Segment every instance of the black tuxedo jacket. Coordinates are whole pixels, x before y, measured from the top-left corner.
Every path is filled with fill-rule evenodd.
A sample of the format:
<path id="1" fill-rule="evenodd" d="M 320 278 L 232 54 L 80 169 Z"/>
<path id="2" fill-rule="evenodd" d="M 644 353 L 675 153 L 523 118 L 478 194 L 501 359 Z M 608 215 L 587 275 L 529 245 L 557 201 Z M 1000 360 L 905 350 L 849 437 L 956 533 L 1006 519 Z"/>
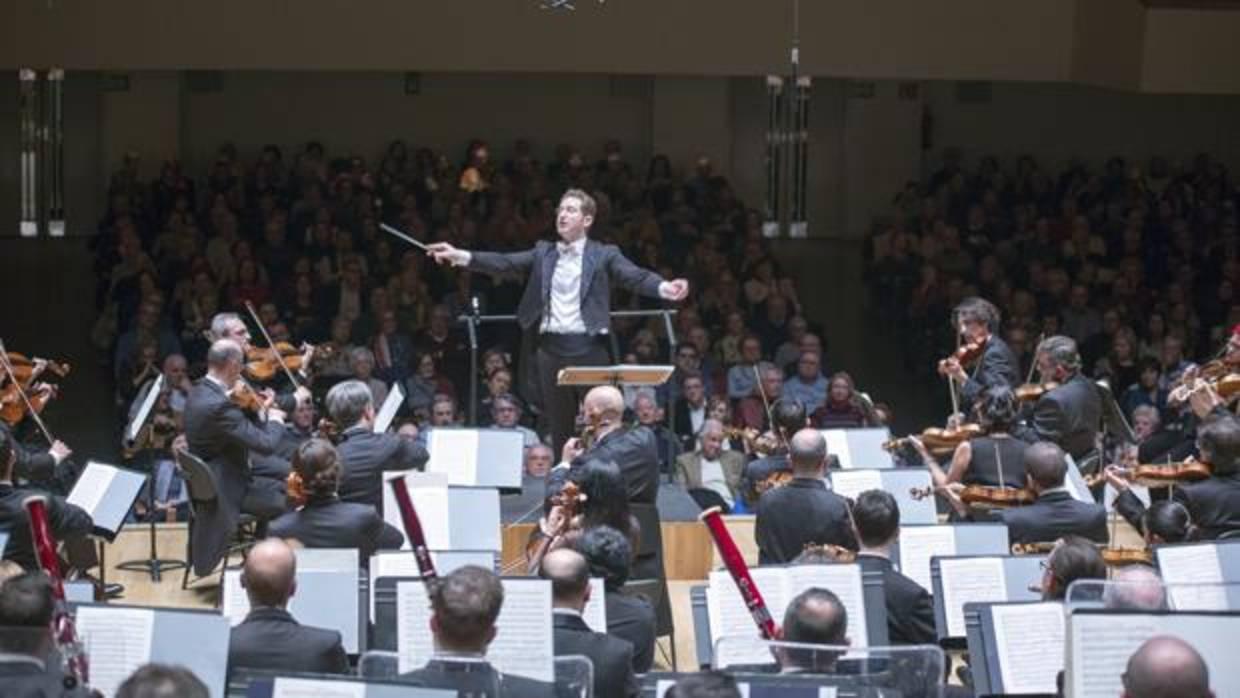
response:
<path id="1" fill-rule="evenodd" d="M 354 548 L 358 550 L 360 563 L 365 566 L 376 550 L 398 549 L 404 543 L 404 536 L 399 530 L 385 523 L 374 508 L 368 505 L 341 501 L 337 498 L 311 500 L 299 510 L 287 513 L 269 523 L 268 536 L 296 539 L 308 548 Z"/>
<path id="2" fill-rule="evenodd" d="M 1181 503 L 1188 511 L 1192 522 L 1200 529 L 1202 539 L 1215 539 L 1227 531 L 1240 530 L 1240 474 L 1211 477 L 1202 481 L 1176 486 L 1172 493 L 1173 500 Z M 1116 508 L 1138 531 L 1142 531 L 1141 520 L 1145 507 L 1137 497 L 1129 491 L 1124 491 L 1116 501 Z"/>
<path id="3" fill-rule="evenodd" d="M 15 487 L 9 484 L 0 484 L 0 530 L 7 530 L 10 537 L 3 551 L 3 558 L 14 562 L 28 570 L 35 570 L 39 568 L 31 536 L 28 514 L 22 503 L 30 495 L 43 494 L 48 497 L 48 518 L 52 536 L 58 541 L 89 534 L 94 526 L 90 515 L 78 506 L 69 503 L 59 496 L 53 496 L 39 490 Z"/>
<path id="4" fill-rule="evenodd" d="M 389 470 L 423 469 L 429 457 L 426 448 L 412 440 L 392 434 L 376 434 L 362 427 L 353 427 L 343 432 L 341 441 L 337 447 L 343 470 L 339 484 L 339 495 L 343 501 L 369 505 L 382 514 L 382 472 Z"/>
<path id="5" fill-rule="evenodd" d="M 1095 448 L 1095 439 L 1100 426 L 1102 413 L 1102 401 L 1098 386 L 1079 373 L 1062 385 L 1044 394 L 1035 404 L 1028 430 L 1022 435 L 1026 440 L 1054 442 L 1078 461 Z"/>
<path id="6" fill-rule="evenodd" d="M 401 675 L 398 680 L 427 688 L 454 689 L 475 698 L 550 698 L 556 695 L 554 685 L 514 675 L 503 674 L 485 661 L 456 661 L 441 658 L 430 660 L 423 668 Z"/>
<path id="7" fill-rule="evenodd" d="M 1101 504 L 1076 501 L 1067 491 L 1057 491 L 1041 495 L 1033 504 L 992 512 L 996 519 L 1007 524 L 1010 543 L 1052 542 L 1067 534 L 1079 535 L 1096 542 L 1105 543 L 1109 540 L 1105 509 Z"/>
<path id="8" fill-rule="evenodd" d="M 756 509 L 755 536 L 759 551 L 759 564 L 780 564 L 790 562 L 802 552 L 807 544 L 832 544 L 855 550 L 857 546 L 851 525 L 847 499 L 827 489 L 824 480 L 794 478 L 785 485 L 768 490 L 759 498 Z"/>
<path id="9" fill-rule="evenodd" d="M 3 689 L 0 694 L 8 698 L 91 698 L 91 692 L 80 686 L 68 691 L 63 686 L 63 674 L 55 668 L 42 669 L 34 662 L 20 661 L 0 661 L 0 685 Z"/>
<path id="10" fill-rule="evenodd" d="M 1001 338 L 992 335 L 988 340 L 976 367 L 969 373 L 969 377 L 961 387 L 961 395 L 966 415 L 968 409 L 987 389 L 998 386 L 1015 387 L 1021 382 L 1018 361 L 1010 348 Z"/>
<path id="11" fill-rule="evenodd" d="M 257 423 L 250 420 L 243 411 L 231 402 L 220 385 L 205 378 L 194 384 L 188 396 L 184 413 L 185 432 L 190 452 L 203 460 L 214 473 L 218 489 L 217 499 L 210 504 L 196 505 L 195 520 L 190 532 L 194 572 L 199 575 L 209 574 L 221 557 L 232 536 L 241 512 L 241 506 L 252 479 L 251 452 L 268 456 L 278 450 L 285 427 L 275 422 Z"/>
<path id="12" fill-rule="evenodd" d="M 240 667 L 252 669 L 335 674 L 345 674 L 349 672 L 348 660 L 338 631 L 300 625 L 285 609 L 259 607 L 251 610 L 244 621 L 231 629 L 229 645 L 229 670 L 234 670 Z"/>
<path id="13" fill-rule="evenodd" d="M 583 252 L 581 286 L 581 315 L 588 334 L 596 334 L 609 330 L 611 289 L 612 283 L 639 295 L 659 298 L 658 286 L 664 280 L 653 272 L 641 268 L 626 258 L 617 246 L 587 240 Z M 556 242 L 538 241 L 532 249 L 514 253 L 472 252 L 468 269 L 494 276 L 527 277 L 526 286 L 517 310 L 518 322 L 523 329 L 537 328 L 550 304 L 551 280 L 559 254 Z"/>
<path id="14" fill-rule="evenodd" d="M 633 503 L 655 504 L 657 496 L 660 470 L 659 455 L 654 433 L 648 427 L 636 426 L 628 429 L 618 429 L 603 436 L 587 451 L 578 456 L 570 465 L 577 468 L 592 460 L 613 462 L 620 468 L 626 483 L 629 501 Z"/>
<path id="15" fill-rule="evenodd" d="M 640 674 L 648 672 L 653 665 L 656 625 L 656 619 L 653 607 L 643 598 L 624 594 L 620 589 L 608 589 L 605 595 L 605 605 L 608 634 L 628 642 L 633 647 L 633 670 Z"/>
<path id="16" fill-rule="evenodd" d="M 930 594 L 919 585 L 895 569 L 891 561 L 884 557 L 862 554 L 856 559 L 864 570 L 878 570 L 882 573 L 890 645 L 917 644 L 933 644 L 937 642 L 933 600 Z"/>
<path id="17" fill-rule="evenodd" d="M 556 655 L 581 655 L 589 658 L 593 665 L 594 697 L 599 698 L 636 698 L 640 693 L 633 669 L 633 647 L 628 641 L 606 634 L 592 631 L 580 616 L 561 613 L 553 613 L 554 650 Z"/>

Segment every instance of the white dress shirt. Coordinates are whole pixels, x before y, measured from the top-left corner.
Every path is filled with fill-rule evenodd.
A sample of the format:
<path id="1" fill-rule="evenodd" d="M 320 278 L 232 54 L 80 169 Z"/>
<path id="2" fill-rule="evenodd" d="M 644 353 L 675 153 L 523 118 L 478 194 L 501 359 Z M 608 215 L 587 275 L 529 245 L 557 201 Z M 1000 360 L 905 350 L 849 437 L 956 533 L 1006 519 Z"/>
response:
<path id="1" fill-rule="evenodd" d="M 542 320 L 541 331 L 545 333 L 568 334 L 585 333 L 586 329 L 581 312 L 581 295 L 583 255 L 587 238 L 583 237 L 571 243 L 557 243 L 559 254 L 551 281 L 549 314 Z"/>

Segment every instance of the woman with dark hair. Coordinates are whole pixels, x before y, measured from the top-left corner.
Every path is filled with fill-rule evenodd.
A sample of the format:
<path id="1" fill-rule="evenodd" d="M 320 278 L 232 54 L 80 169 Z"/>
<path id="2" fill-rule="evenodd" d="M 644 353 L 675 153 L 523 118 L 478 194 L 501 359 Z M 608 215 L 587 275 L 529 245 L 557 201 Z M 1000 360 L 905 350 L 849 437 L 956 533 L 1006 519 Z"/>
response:
<path id="1" fill-rule="evenodd" d="M 296 540 L 308 548 L 356 548 L 359 552 L 359 564 L 366 565 L 377 549 L 398 549 L 405 540 L 400 531 L 386 523 L 372 505 L 341 501 L 337 494 L 341 468 L 339 454 L 331 443 L 322 439 L 312 439 L 300 445 L 294 453 L 288 483 L 289 498 L 300 508 L 284 514 L 270 522 L 268 536 Z"/>
<path id="2" fill-rule="evenodd" d="M 619 531 L 627 537 L 634 551 L 638 550 L 640 526 L 630 512 L 626 483 L 618 466 L 613 463 L 593 460 L 577 468 L 553 471 L 547 481 L 547 497 L 544 501 L 544 516 L 531 536 L 527 549 L 528 567 L 533 573 L 541 562 L 541 555 L 553 549 L 574 546 L 582 531 L 596 526 L 608 526 Z M 576 486 L 580 495 L 575 514 L 571 520 L 565 521 L 564 505 L 557 499 L 568 481 Z M 549 535 L 553 537 L 552 542 L 544 548 L 542 544 Z M 644 575 L 634 574 L 636 579 Z"/>
<path id="3" fill-rule="evenodd" d="M 1098 548 L 1093 542 L 1079 536 L 1071 535 L 1059 539 L 1043 564 L 1043 575 L 1041 583 L 1042 600 L 1064 600 L 1069 586 L 1074 581 L 1092 579 L 1103 581 L 1107 580 L 1107 567 Z"/>
<path id="4" fill-rule="evenodd" d="M 877 423 L 872 408 L 856 390 L 854 381 L 847 372 L 840 371 L 832 375 L 828 383 L 827 400 L 809 416 L 811 423 L 815 428 L 828 429 L 861 428 Z"/>
<path id="5" fill-rule="evenodd" d="M 1012 390 L 1006 387 L 992 387 L 985 392 L 977 409 L 979 422 L 985 434 L 960 443 L 954 451 L 948 471 L 944 472 L 918 439 L 914 438 L 913 443 L 930 469 L 935 486 L 940 488 L 952 483 L 1021 489 L 1026 483 L 1024 461 L 1024 451 L 1028 444 L 1024 441 L 1013 437 L 1010 432 L 1019 413 L 1019 403 Z"/>
<path id="6" fill-rule="evenodd" d="M 1170 500 L 1160 500 L 1152 502 L 1142 516 L 1140 529 L 1148 545 L 1169 544 L 1191 542 L 1198 538 L 1198 531 L 1184 505 Z"/>

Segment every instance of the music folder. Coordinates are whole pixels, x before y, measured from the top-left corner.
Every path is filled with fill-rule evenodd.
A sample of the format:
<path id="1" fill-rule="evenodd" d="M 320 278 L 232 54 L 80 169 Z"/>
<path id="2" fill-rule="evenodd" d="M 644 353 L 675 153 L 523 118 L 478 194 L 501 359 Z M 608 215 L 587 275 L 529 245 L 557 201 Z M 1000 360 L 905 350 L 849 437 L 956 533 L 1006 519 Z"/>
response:
<path id="1" fill-rule="evenodd" d="M 426 465 L 426 472 L 447 474 L 449 486 L 495 487 L 511 491 L 519 491 L 522 486 L 524 451 L 524 435 L 517 430 L 505 429 L 442 428 L 438 427 L 430 432 L 428 444 L 429 459 Z"/>
<path id="2" fill-rule="evenodd" d="M 1240 539 L 1183 544 L 1161 545 L 1155 547 L 1155 559 L 1168 593 L 1170 607 L 1179 610 L 1240 610 Z"/>
<path id="3" fill-rule="evenodd" d="M 1064 668 L 1064 607 L 1060 601 L 1026 601 L 1028 602 L 967 603 L 964 610 L 969 626 L 967 647 L 970 655 L 975 695 L 1054 695 L 1057 691 L 1056 676 Z"/>
<path id="4" fill-rule="evenodd" d="M 937 635 L 941 644 L 954 647 L 963 646 L 966 636 L 965 606 L 970 603 L 1040 600 L 1040 591 L 1031 591 L 1030 587 L 1039 583 L 1042 571 L 1040 566 L 1045 556 L 986 556 L 936 556 L 931 559 L 931 571 Z"/>
<path id="5" fill-rule="evenodd" d="M 500 528 L 500 496 L 496 488 L 448 486 L 446 474 L 440 473 L 421 473 L 417 471 L 384 471 L 383 513 L 384 521 L 401 531 L 406 537 L 401 550 L 411 550 L 411 542 L 388 481 L 402 475 L 421 524 L 428 548 L 434 550 L 500 551 L 502 547 Z"/>
<path id="6" fill-rule="evenodd" d="M 138 434 L 144 425 L 150 414 L 156 401 L 164 386 L 165 378 L 161 372 L 154 381 L 147 384 L 147 388 L 137 412 L 126 428 L 124 435 L 124 441 L 126 445 L 131 445 L 136 441 Z"/>
<path id="7" fill-rule="evenodd" d="M 979 555 L 1006 555 L 1010 553 L 1007 526 L 1002 523 L 955 523 L 928 525 L 901 525 L 899 538 L 892 547 L 891 556 L 899 571 L 932 593 L 931 560 L 936 556 Z"/>
<path id="8" fill-rule="evenodd" d="M 147 474 L 90 460 L 78 478 L 68 496 L 67 501 L 83 509 L 91 516 L 93 527 L 92 533 L 109 541 L 114 541 L 140 493 L 147 478 Z"/>
<path id="9" fill-rule="evenodd" d="M 415 555 L 408 551 L 386 551 L 373 554 L 368 562 L 369 610 L 368 618 L 373 621 L 375 617 L 375 594 L 379 580 L 392 577 L 419 578 L 420 574 Z M 472 565 L 495 571 L 496 565 L 496 555 L 494 551 L 430 551 L 432 562 L 438 575 L 443 576 L 463 566 Z"/>
<path id="10" fill-rule="evenodd" d="M 923 467 L 908 467 L 910 468 L 834 470 L 827 476 L 834 492 L 853 500 L 862 492 L 873 489 L 885 490 L 895 497 L 900 513 L 900 522 L 910 524 L 934 524 L 938 522 L 935 497 L 931 495 L 919 499 L 913 496 L 912 490 L 923 490 L 932 486 L 929 470 Z"/>
<path id="11" fill-rule="evenodd" d="M 870 427 L 853 429 L 830 429 L 820 430 L 826 441 L 828 453 L 836 458 L 841 469 L 890 469 L 896 467 L 892 455 L 881 446 L 891 439 L 890 430 L 886 427 Z"/>
<path id="12" fill-rule="evenodd" d="M 386 433 L 398 411 L 405 400 L 405 392 L 401 383 L 397 381 L 391 384 L 384 402 L 377 412 L 372 429 L 373 433 L 379 434 Z"/>
<path id="13" fill-rule="evenodd" d="M 230 627 L 226 618 L 215 611 L 156 608 L 89 603 L 76 605 L 76 629 L 89 654 L 91 685 L 107 696 L 114 696 L 120 684 L 139 667 L 149 662 L 185 666 L 206 685 L 211 698 L 224 698 L 225 694 Z"/>
<path id="14" fill-rule="evenodd" d="M 568 386 L 626 385 L 632 386 L 653 385 L 661 385 L 669 379 L 676 367 L 669 365 L 622 365 L 590 367 L 568 367 L 560 370 L 557 375 L 557 385 Z"/>

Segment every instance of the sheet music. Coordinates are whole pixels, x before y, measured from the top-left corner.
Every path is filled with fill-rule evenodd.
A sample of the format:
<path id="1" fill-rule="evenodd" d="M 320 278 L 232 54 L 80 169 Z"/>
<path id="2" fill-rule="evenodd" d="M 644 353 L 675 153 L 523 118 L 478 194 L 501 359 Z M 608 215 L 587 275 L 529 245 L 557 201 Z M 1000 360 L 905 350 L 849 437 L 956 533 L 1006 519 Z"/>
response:
<path id="1" fill-rule="evenodd" d="M 420 577 L 421 573 L 415 557 L 408 551 L 379 553 L 371 556 L 369 564 L 369 616 L 372 620 L 375 615 L 375 593 L 378 579 L 385 577 Z M 474 565 L 493 570 L 495 565 L 493 551 L 431 551 L 431 555 L 437 574 L 446 575 L 454 570 L 467 565 Z"/>
<path id="2" fill-rule="evenodd" d="M 240 570 L 226 570 L 221 595 L 221 614 L 228 619 L 231 626 L 235 626 L 242 622 L 251 610 L 247 595 L 240 582 L 241 574 Z"/>
<path id="3" fill-rule="evenodd" d="M 845 608 L 848 619 L 848 635 L 853 646 L 863 647 L 869 645 L 868 632 L 860 567 L 855 564 L 835 564 L 831 565 L 811 565 L 795 566 L 786 568 L 786 599 L 789 604 L 798 593 L 813 586 L 827 589 L 835 593 Z M 779 614 L 774 609 L 772 614 Z"/>
<path id="4" fill-rule="evenodd" d="M 1064 611 L 1060 602 L 1002 605 L 991 607 L 1003 692 L 1012 694 L 1057 693 L 1056 676 L 1064 667 Z"/>
<path id="5" fill-rule="evenodd" d="M 1002 557 L 940 560 L 940 572 L 942 579 L 943 599 L 948 637 L 966 637 L 964 605 L 970 602 L 999 602 L 1007 600 L 1006 579 Z"/>
<path id="6" fill-rule="evenodd" d="M 1121 676 L 1132 653 L 1146 640 L 1160 631 L 1160 625 L 1154 618 L 1135 615 L 1111 616 L 1104 614 L 1074 614 L 1071 619 L 1071 652 L 1068 669 L 1065 673 L 1072 685 L 1067 693 L 1075 698 L 1112 698 L 1120 694 L 1122 687 Z"/>
<path id="7" fill-rule="evenodd" d="M 423 583 L 418 581 L 396 583 L 397 612 L 397 636 L 398 670 L 402 674 L 422 667 L 432 657 L 434 649 L 430 626 L 431 612 L 429 596 Z"/>
<path id="8" fill-rule="evenodd" d="M 366 688 L 365 682 L 335 681 L 278 677 L 274 679 L 271 698 L 365 698 Z"/>
<path id="9" fill-rule="evenodd" d="M 765 664 L 771 662 L 771 656 L 730 574 L 725 570 L 715 570 L 710 573 L 707 594 L 707 607 L 712 642 L 727 635 L 732 641 L 718 644 L 714 666 L 723 667 L 738 663 L 755 664 Z M 774 567 L 757 567 L 750 570 L 755 585 L 761 593 L 768 608 L 778 621 L 779 609 L 785 609 L 787 605 L 784 568 Z M 753 643 L 744 643 L 741 638 L 753 638 Z"/>
<path id="10" fill-rule="evenodd" d="M 479 434 L 477 430 L 467 429 L 435 429 L 431 431 L 428 451 L 430 456 L 427 466 L 428 471 L 447 473 L 449 485 L 474 485 L 477 481 L 477 468 L 479 445 Z"/>
<path id="11" fill-rule="evenodd" d="M 452 547 L 449 522 L 448 487 L 419 487 L 410 489 L 411 499 L 423 531 L 428 548 L 447 549 Z M 398 527 L 406 536 L 401 550 L 412 550 L 412 545 L 409 536 L 405 529 L 398 507 L 394 505 L 390 511 L 395 515 Z M 390 510 L 385 510 L 385 514 Z"/>
<path id="12" fill-rule="evenodd" d="M 1228 610 L 1227 594 L 1217 548 L 1213 543 L 1182 546 L 1165 546 L 1157 548 L 1159 567 L 1170 596 L 1170 604 L 1177 610 Z"/>
<path id="13" fill-rule="evenodd" d="M 1115 511 L 1115 502 L 1119 495 L 1118 491 L 1108 482 L 1104 487 L 1104 505 L 1107 512 L 1110 513 Z M 1132 484 L 1129 489 L 1148 509 L 1151 502 L 1149 488 L 1142 485 Z"/>
<path id="14" fill-rule="evenodd" d="M 900 571 L 921 586 L 928 592 L 933 593 L 931 577 L 930 559 L 934 556 L 951 556 L 956 554 L 955 532 L 951 526 L 923 526 L 901 527 L 899 545 Z"/>
<path id="15" fill-rule="evenodd" d="M 504 602 L 497 622 L 498 634 L 488 649 L 487 657 L 500 671 L 548 682 L 554 682 L 554 657 L 551 586 L 549 581 L 538 579 L 504 579 Z"/>
<path id="16" fill-rule="evenodd" d="M 399 381 L 392 383 L 384 402 L 376 416 L 372 429 L 374 433 L 381 434 L 386 432 L 405 398 L 405 393 Z"/>
<path id="17" fill-rule="evenodd" d="M 605 604 L 605 588 L 603 578 L 590 578 L 591 596 L 583 611 L 583 619 L 591 630 L 595 632 L 607 633 L 607 626 Z"/>
<path id="18" fill-rule="evenodd" d="M 154 611 L 147 609 L 109 608 L 94 606 L 80 606 L 76 615 L 76 627 L 90 657 L 91 685 L 107 696 L 114 695 L 120 684 L 140 666 L 151 661 L 151 652 L 154 618 Z"/>
<path id="19" fill-rule="evenodd" d="M 834 455 L 839 461 L 841 468 L 847 469 L 852 467 L 851 451 L 847 437 L 847 430 L 841 429 L 828 429 L 820 431 L 826 442 L 828 455 Z"/>
<path id="20" fill-rule="evenodd" d="M 131 443 L 135 441 L 139 432 L 145 423 L 157 399 L 163 388 L 165 378 L 162 373 L 157 376 L 153 382 L 148 384 L 148 388 L 140 407 L 137 413 L 127 427 L 125 434 L 125 441 Z"/>
<path id="21" fill-rule="evenodd" d="M 118 469 L 114 467 L 91 461 L 83 471 L 66 499 L 70 503 L 80 507 L 94 518 L 94 514 L 112 482 L 117 475 Z"/>
<path id="22" fill-rule="evenodd" d="M 881 471 L 871 469 L 847 470 L 836 471 L 831 474 L 831 482 L 833 491 L 837 494 L 850 499 L 855 499 L 862 492 L 873 489 L 883 490 L 884 488 Z"/>

